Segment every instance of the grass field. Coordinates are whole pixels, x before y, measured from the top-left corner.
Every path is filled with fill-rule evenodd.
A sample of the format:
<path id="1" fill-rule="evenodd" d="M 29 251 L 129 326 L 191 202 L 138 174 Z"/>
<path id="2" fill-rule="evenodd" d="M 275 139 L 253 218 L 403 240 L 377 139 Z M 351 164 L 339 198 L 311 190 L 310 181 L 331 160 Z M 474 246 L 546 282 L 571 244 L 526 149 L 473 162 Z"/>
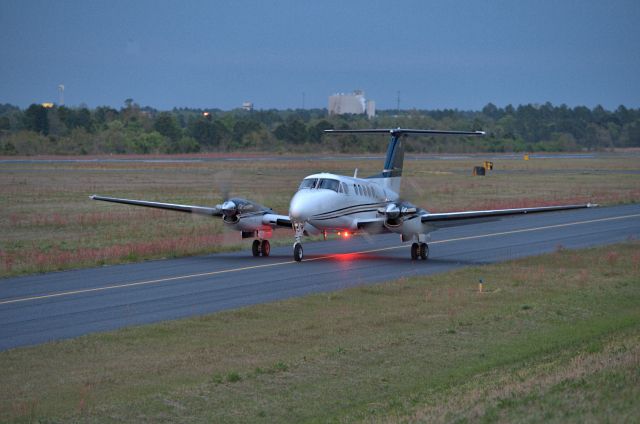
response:
<path id="1" fill-rule="evenodd" d="M 257 156 L 254 160 L 162 162 L 34 162 L 0 163 L 0 277 L 154 258 L 181 256 L 239 248 L 242 244 L 239 234 L 224 231 L 220 220 L 169 212 L 91 201 L 88 196 L 94 193 L 113 196 L 202 205 L 214 205 L 221 202 L 219 187 L 228 184 L 232 189 L 232 195 L 243 196 L 262 203 L 283 214 L 288 213 L 288 203 L 303 176 L 321 171 L 352 175 L 355 168 L 359 168 L 359 175 L 366 176 L 380 172 L 383 160 L 332 158 L 325 160 L 262 160 Z M 471 177 L 471 166 L 481 164 L 485 157 L 444 160 L 413 160 L 408 154 L 405 164 L 403 187 L 404 196 L 416 204 L 432 211 L 448 211 L 586 202 L 613 204 L 640 201 L 639 157 L 620 154 L 596 156 L 592 158 L 537 159 L 526 161 L 506 157 L 494 160 L 495 170 L 486 177 Z M 275 233 L 275 243 L 291 243 L 291 232 L 284 230 Z M 184 159 L 180 156 L 155 159 Z"/>
<path id="2" fill-rule="evenodd" d="M 551 254 L 433 276 L 408 279 L 257 306 L 195 318 L 121 330 L 0 353 L 0 422 L 496 422 L 637 422 L 640 412 L 640 248 L 638 241 L 582 251 L 559 250 Z M 483 294 L 477 291 L 478 276 L 485 279 Z"/>

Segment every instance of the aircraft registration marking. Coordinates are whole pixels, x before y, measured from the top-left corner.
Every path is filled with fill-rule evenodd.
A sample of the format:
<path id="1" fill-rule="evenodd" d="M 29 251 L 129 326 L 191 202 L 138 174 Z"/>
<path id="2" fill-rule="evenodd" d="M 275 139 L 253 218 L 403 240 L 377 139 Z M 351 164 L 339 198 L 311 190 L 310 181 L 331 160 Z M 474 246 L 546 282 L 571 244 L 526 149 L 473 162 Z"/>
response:
<path id="1" fill-rule="evenodd" d="M 100 287 L 74 290 L 0 301 L 0 305 L 11 304 L 72 295 L 141 286 L 188 279 L 200 277 L 211 276 L 254 269 L 266 268 L 298 263 L 295 261 L 287 261 L 267 264 L 263 264 L 216 271 L 163 278 L 129 283 L 117 284 Z M 428 242 L 431 245 L 485 238 L 537 231 L 581 225 L 640 217 L 640 213 L 631 215 L 603 218 L 537 227 L 463 237 Z M 356 252 L 352 252 L 349 254 L 363 254 L 393 250 L 407 247 L 405 243 L 400 245 Z M 342 253 L 322 256 L 315 258 L 304 259 L 303 262 L 307 262 L 323 260 L 334 258 L 343 255 Z"/>

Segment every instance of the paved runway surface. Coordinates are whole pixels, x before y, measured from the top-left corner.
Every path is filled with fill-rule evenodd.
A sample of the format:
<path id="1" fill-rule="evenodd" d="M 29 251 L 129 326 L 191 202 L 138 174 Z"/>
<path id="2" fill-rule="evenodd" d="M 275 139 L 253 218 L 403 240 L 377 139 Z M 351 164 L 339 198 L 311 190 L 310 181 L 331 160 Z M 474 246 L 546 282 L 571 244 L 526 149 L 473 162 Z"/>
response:
<path id="1" fill-rule="evenodd" d="M 618 242 L 640 237 L 640 204 L 515 217 L 499 221 L 442 230 L 433 233 L 429 261 L 410 261 L 408 244 L 401 245 L 397 234 L 305 244 L 305 261 L 297 263 L 292 260 L 291 247 L 273 248 L 269 258 L 255 258 L 247 251 L 179 259 L 161 260 L 0 280 L 0 350 L 78 336 L 88 333 L 208 313 L 314 293 L 385 281 L 407 276 L 440 273 L 464 266 L 497 262 L 552 251 L 561 246 L 571 249 Z"/>

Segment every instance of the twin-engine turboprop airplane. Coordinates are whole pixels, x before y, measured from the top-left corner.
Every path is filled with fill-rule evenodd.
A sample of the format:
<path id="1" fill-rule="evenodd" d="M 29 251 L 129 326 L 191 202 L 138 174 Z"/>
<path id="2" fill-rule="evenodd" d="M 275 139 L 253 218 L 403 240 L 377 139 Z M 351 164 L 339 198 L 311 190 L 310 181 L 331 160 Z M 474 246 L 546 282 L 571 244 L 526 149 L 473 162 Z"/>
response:
<path id="1" fill-rule="evenodd" d="M 291 200 L 288 215 L 279 215 L 269 208 L 243 198 L 231 198 L 214 207 L 194 206 L 117 198 L 92 195 L 90 199 L 220 217 L 228 227 L 241 232 L 242 238 L 254 238 L 252 250 L 254 256 L 269 256 L 271 231 L 279 227 L 292 228 L 294 232 L 293 256 L 296 261 L 303 261 L 302 237 L 306 235 L 327 235 L 327 233 L 365 234 L 394 233 L 400 234 L 402 242 L 413 241 L 410 252 L 412 259 L 427 259 L 429 252 L 427 241 L 428 234 L 440 228 L 469 224 L 521 214 L 538 213 L 592 207 L 592 204 L 551 206 L 527 208 L 439 213 L 431 213 L 401 199 L 399 194 L 404 159 L 403 136 L 413 134 L 483 136 L 484 132 L 397 129 L 346 130 L 325 130 L 327 134 L 348 133 L 382 133 L 391 135 L 383 170 L 379 174 L 365 178 L 344 176 L 327 173 L 314 174 L 305 177 Z"/>

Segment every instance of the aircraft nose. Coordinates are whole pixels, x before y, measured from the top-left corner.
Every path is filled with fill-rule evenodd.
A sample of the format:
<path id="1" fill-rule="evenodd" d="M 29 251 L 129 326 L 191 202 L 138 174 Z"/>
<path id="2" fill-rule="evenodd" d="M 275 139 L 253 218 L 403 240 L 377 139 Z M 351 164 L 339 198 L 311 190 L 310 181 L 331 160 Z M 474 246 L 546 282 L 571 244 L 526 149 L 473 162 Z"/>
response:
<path id="1" fill-rule="evenodd" d="M 312 214 L 310 204 L 308 197 L 301 193 L 296 193 L 290 202 L 289 215 L 292 219 L 299 222 L 308 221 Z"/>
<path id="2" fill-rule="evenodd" d="M 289 216 L 293 219 L 297 221 L 305 221 L 308 217 L 307 211 L 305 210 L 304 203 L 299 199 L 293 198 L 290 203 Z"/>

